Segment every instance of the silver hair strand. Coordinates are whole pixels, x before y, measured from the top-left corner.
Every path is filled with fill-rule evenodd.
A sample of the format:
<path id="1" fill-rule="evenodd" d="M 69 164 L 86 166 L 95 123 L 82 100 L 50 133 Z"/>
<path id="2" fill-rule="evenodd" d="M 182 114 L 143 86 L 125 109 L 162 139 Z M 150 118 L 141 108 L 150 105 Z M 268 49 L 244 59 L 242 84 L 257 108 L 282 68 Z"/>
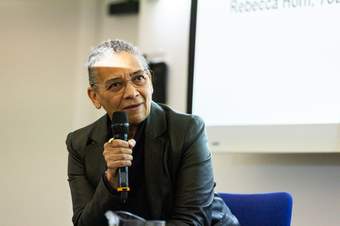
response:
<path id="1" fill-rule="evenodd" d="M 86 65 L 88 69 L 89 73 L 89 81 L 90 85 L 92 85 L 96 84 L 96 82 L 95 75 L 92 74 L 90 69 L 92 68 L 95 63 L 107 56 L 111 54 L 117 54 L 121 52 L 126 52 L 134 55 L 138 58 L 142 65 L 144 69 L 149 69 L 149 67 L 145 58 L 142 54 L 139 49 L 130 43 L 119 39 L 116 39 L 112 40 L 108 40 L 104 42 L 101 43 L 90 51 Z"/>

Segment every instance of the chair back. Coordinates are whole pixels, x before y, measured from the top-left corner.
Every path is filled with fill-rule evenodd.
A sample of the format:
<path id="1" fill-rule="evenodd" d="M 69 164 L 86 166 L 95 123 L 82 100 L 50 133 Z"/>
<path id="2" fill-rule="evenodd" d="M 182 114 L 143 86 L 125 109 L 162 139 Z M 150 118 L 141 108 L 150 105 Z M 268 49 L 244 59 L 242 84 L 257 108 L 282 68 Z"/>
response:
<path id="1" fill-rule="evenodd" d="M 239 221 L 241 226 L 290 226 L 291 222 L 292 206 L 292 197 L 289 193 L 283 192 L 277 192 L 273 193 L 245 194 L 218 193 L 230 209 L 233 214 L 237 217 Z"/>

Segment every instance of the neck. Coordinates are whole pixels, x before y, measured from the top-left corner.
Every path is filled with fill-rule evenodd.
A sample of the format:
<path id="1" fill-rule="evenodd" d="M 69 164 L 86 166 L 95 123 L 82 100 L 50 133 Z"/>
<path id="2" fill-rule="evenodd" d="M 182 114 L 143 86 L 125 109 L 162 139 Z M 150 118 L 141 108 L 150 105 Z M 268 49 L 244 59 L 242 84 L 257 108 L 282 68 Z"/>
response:
<path id="1" fill-rule="evenodd" d="M 130 125 L 129 130 L 129 134 L 128 135 L 129 139 L 134 137 L 137 131 L 138 127 L 138 125 Z"/>

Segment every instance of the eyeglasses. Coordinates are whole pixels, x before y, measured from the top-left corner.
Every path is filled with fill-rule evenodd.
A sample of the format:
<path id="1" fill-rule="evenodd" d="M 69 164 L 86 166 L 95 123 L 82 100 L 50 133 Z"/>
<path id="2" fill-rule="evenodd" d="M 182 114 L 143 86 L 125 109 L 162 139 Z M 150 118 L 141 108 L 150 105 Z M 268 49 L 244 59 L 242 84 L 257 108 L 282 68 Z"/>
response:
<path id="1" fill-rule="evenodd" d="M 114 93 L 118 93 L 121 91 L 126 87 L 128 82 L 132 82 L 130 83 L 136 88 L 144 87 L 147 84 L 148 80 L 148 76 L 149 70 L 145 69 L 146 70 L 141 70 L 134 72 L 129 75 L 130 79 L 116 78 L 111 79 L 106 81 L 105 84 L 92 84 L 91 86 L 99 87 L 103 87 L 106 91 L 109 91 Z"/>

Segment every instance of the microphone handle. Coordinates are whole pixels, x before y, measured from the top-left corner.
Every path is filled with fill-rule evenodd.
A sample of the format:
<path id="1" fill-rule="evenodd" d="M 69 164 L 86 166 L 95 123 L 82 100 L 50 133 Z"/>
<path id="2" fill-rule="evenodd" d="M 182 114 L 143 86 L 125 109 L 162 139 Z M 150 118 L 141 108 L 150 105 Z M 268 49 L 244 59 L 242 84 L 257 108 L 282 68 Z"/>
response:
<path id="1" fill-rule="evenodd" d="M 128 167 L 122 167 L 118 168 L 118 186 L 117 191 L 121 193 L 121 203 L 126 203 L 127 201 L 128 195 L 128 191 L 130 190 L 129 186 L 128 173 Z M 127 141 L 128 139 L 128 134 L 126 133 L 118 133 L 113 135 L 114 139 L 119 139 Z"/>

